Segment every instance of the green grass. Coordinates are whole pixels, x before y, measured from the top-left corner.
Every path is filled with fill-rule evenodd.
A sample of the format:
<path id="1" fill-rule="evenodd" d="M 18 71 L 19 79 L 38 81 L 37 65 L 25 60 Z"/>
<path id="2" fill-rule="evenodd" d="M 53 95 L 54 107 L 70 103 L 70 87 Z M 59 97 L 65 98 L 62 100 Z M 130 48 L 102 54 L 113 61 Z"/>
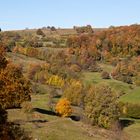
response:
<path id="1" fill-rule="evenodd" d="M 88 125 L 86 125 L 81 122 L 76 122 L 72 120 L 69 118 L 61 118 L 57 116 L 46 114 L 48 113 L 42 113 L 34 111 L 33 113 L 26 114 L 20 109 L 12 109 L 8 110 L 8 120 L 11 121 L 18 121 L 22 122 L 21 125 L 26 131 L 30 133 L 30 134 L 34 139 L 36 138 L 42 140 L 76 140 L 99 140 L 97 139 L 106 140 L 99 134 L 94 135 L 96 136 L 89 136 Z M 46 94 L 42 94 L 38 95 L 32 95 L 32 102 L 33 108 L 39 108 L 45 111 L 46 110 L 48 110 L 47 104 L 48 100 L 48 95 Z M 48 122 L 42 122 L 44 123 L 38 122 L 30 122 L 34 120 L 45 120 Z M 87 127 L 86 128 L 84 127 L 83 126 L 83 125 Z"/>
<path id="2" fill-rule="evenodd" d="M 112 71 L 114 67 L 110 65 L 102 63 L 99 64 L 99 66 L 104 70 L 102 71 L 112 72 Z"/>
<path id="3" fill-rule="evenodd" d="M 78 123 L 66 118 L 67 119 L 63 118 L 62 119 L 56 122 L 49 124 L 51 125 L 47 127 L 48 129 L 48 134 L 49 134 L 47 138 L 48 138 L 48 140 L 73 140 L 77 139 L 75 140 L 93 140 L 96 138 L 90 137 L 86 134 L 89 134 L 84 130 L 85 129 L 81 127 L 79 121 Z"/>
<path id="4" fill-rule="evenodd" d="M 135 123 L 125 128 L 124 131 L 128 136 L 129 138 L 129 140 L 140 140 L 140 131 L 139 133 L 140 129 L 140 123 Z"/>
<path id="5" fill-rule="evenodd" d="M 101 83 L 105 83 L 109 85 L 113 88 L 117 90 L 118 91 L 123 91 L 127 93 L 128 94 L 124 94 L 126 95 L 121 96 L 120 101 L 124 102 L 135 103 L 140 104 L 140 87 L 137 87 L 133 86 L 133 90 L 131 87 L 130 89 L 130 85 L 123 82 L 119 81 L 113 79 L 105 80 L 101 78 L 101 74 L 96 72 L 97 73 L 89 72 L 84 72 L 83 75 L 82 81 L 83 80 L 85 84 L 92 84 L 90 83 L 96 84 Z M 140 127 L 140 119 L 136 120 L 132 119 L 136 122 L 135 123 L 125 128 L 124 128 L 123 132 L 126 133 L 127 137 L 131 140 L 140 140 L 140 131 L 139 133 Z M 108 67 L 107 69 L 109 70 Z M 128 119 L 127 117 L 126 119 Z"/>
<path id="6" fill-rule="evenodd" d="M 102 79 L 101 77 L 101 73 L 95 72 L 84 72 L 82 76 L 84 77 L 82 78 L 83 82 L 87 85 L 92 83 L 94 84 L 105 83 L 109 85 L 113 88 L 117 90 L 122 91 L 127 93 L 131 91 L 130 86 L 129 84 L 119 81 L 112 79 Z"/>
<path id="7" fill-rule="evenodd" d="M 112 79 L 102 79 L 101 77 L 101 73 L 95 72 L 84 72 L 83 75 L 82 79 L 85 84 L 87 85 L 92 83 L 95 84 L 104 83 L 109 85 L 114 89 L 117 91 L 123 92 L 127 94 L 124 94 L 122 97 L 121 95 L 120 101 L 125 102 L 140 104 L 140 87 L 136 87 L 133 85 L 130 86 L 129 84 L 116 80 Z"/>
<path id="8" fill-rule="evenodd" d="M 134 103 L 139 104 L 140 104 L 140 87 L 137 87 L 129 93 L 124 95 L 125 96 L 122 96 L 120 100 L 124 102 Z"/>

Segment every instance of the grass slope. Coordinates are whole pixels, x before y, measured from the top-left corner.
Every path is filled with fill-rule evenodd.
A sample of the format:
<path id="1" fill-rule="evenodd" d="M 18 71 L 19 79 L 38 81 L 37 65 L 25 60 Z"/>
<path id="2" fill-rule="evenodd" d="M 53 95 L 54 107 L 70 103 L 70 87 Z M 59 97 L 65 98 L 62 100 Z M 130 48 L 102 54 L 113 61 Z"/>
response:
<path id="1" fill-rule="evenodd" d="M 121 97 L 121 101 L 126 102 L 133 103 L 140 104 L 140 87 L 137 87 L 129 93 Z"/>
<path id="2" fill-rule="evenodd" d="M 91 129 L 94 134 L 94 136 L 90 136 L 88 126 L 85 127 L 83 123 L 81 122 L 75 122 L 68 118 L 62 118 L 52 115 L 48 114 L 48 109 L 47 104 L 48 100 L 47 87 L 44 85 L 39 85 L 38 83 L 39 90 L 41 93 L 45 93 L 46 94 L 34 95 L 32 97 L 32 102 L 33 108 L 39 108 L 40 112 L 35 111 L 31 114 L 27 114 L 23 113 L 20 109 L 16 109 L 8 110 L 9 118 L 7 118 L 11 121 L 19 122 L 26 130 L 31 132 L 31 135 L 35 138 L 42 140 L 76 140 L 104 140 L 109 139 L 102 136 L 104 135 L 99 135 L 93 128 Z M 121 97 L 121 101 L 125 102 L 140 103 L 140 87 L 135 87 L 132 89 L 129 84 L 123 83 L 123 82 L 112 79 L 105 80 L 101 78 L 101 74 L 99 73 L 87 72 L 83 72 L 83 76 L 82 79 L 85 84 L 89 84 L 92 83 L 96 84 L 101 83 L 106 83 L 110 85 L 112 87 L 117 90 L 127 92 L 125 93 L 128 93 Z M 7 55 L 10 60 L 12 59 L 14 63 L 21 64 L 26 71 L 28 65 L 32 63 L 42 63 L 46 62 L 33 58 L 28 57 L 20 54 L 8 53 Z M 131 140 L 139 140 L 140 138 L 139 130 L 140 128 L 140 123 L 136 121 L 136 123 L 125 128 L 124 131 L 129 135 L 130 139 Z M 103 64 L 100 64 L 102 68 L 106 71 L 111 72 L 112 68 L 111 66 Z"/>
<path id="3" fill-rule="evenodd" d="M 129 84 L 127 84 L 123 82 L 112 79 L 102 79 L 101 77 L 101 73 L 95 72 L 84 72 L 83 75 L 83 79 L 82 77 L 83 82 L 87 85 L 92 83 L 95 84 L 101 83 L 105 83 L 109 85 L 113 88 L 120 91 L 121 92 L 125 92 L 127 93 L 131 91 Z"/>
<path id="4" fill-rule="evenodd" d="M 129 138 L 129 140 L 140 140 L 140 131 L 139 133 L 140 127 L 140 123 L 135 123 L 129 126 L 124 129 L 124 132 L 126 132 Z"/>
<path id="5" fill-rule="evenodd" d="M 30 132 L 31 136 L 35 139 L 36 138 L 42 140 L 76 140 L 98 140 L 98 139 L 102 140 L 106 140 L 103 135 L 97 134 L 94 136 L 90 136 L 88 126 L 85 125 L 81 122 L 76 122 L 72 120 L 69 118 L 61 118 L 57 116 L 49 114 L 48 111 L 47 104 L 48 100 L 48 96 L 47 94 L 43 94 L 41 95 L 32 95 L 32 102 L 33 108 L 38 108 L 41 110 L 39 111 L 34 111 L 33 113 L 27 114 L 21 111 L 23 110 L 19 109 L 12 109 L 8 110 L 8 116 L 9 121 L 12 121 L 20 123 L 23 128 L 28 132 Z"/>

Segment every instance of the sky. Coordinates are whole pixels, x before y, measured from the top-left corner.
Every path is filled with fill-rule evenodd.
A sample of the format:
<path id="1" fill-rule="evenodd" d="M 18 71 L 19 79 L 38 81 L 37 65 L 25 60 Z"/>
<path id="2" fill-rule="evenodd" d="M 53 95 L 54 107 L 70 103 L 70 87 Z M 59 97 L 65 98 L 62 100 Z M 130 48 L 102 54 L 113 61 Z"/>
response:
<path id="1" fill-rule="evenodd" d="M 108 27 L 112 25 L 115 26 L 135 24 L 140 24 L 140 0 L 0 0 L 0 28 L 3 30 L 10 30 L 30 28 L 37 28 L 49 26 L 54 26 L 63 28 L 67 28 L 72 27 L 75 25 L 79 26 L 83 26 L 89 24 L 97 28 Z"/>

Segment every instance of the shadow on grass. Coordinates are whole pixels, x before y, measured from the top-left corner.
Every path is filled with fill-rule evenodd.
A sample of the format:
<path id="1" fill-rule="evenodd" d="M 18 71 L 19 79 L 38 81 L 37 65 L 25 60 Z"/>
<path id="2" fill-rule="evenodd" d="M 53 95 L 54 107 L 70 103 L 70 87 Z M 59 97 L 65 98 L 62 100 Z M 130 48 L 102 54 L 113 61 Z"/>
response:
<path id="1" fill-rule="evenodd" d="M 80 119 L 80 116 L 73 115 L 69 117 L 74 121 L 80 121 L 81 117 Z"/>
<path id="2" fill-rule="evenodd" d="M 44 123 L 49 121 L 46 120 L 32 120 L 27 122 L 38 123 Z"/>
<path id="3" fill-rule="evenodd" d="M 133 120 L 126 119 L 122 119 L 119 121 L 122 129 L 125 127 L 129 127 L 128 126 L 133 124 L 135 121 Z"/>
<path id="4" fill-rule="evenodd" d="M 61 95 L 57 95 L 55 96 L 53 97 L 57 99 L 61 98 Z"/>
<path id="5" fill-rule="evenodd" d="M 34 108 L 33 110 L 39 113 L 44 114 L 55 116 L 56 116 L 56 113 L 52 111 L 38 108 Z"/>

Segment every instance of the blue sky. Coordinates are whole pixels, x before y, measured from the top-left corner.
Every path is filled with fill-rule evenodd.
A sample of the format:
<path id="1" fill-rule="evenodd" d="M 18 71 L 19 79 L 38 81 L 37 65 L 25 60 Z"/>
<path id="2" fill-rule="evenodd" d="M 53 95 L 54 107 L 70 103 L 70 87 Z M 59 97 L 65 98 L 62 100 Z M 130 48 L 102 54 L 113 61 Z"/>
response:
<path id="1" fill-rule="evenodd" d="M 73 25 L 85 25 L 89 24 L 93 26 L 94 27 L 107 27 L 111 25 L 116 25 L 114 26 L 123 25 L 128 25 L 138 23 L 139 25 L 140 21 L 140 0 L 0 0 L 0 27 L 3 30 L 21 29 L 25 29 L 26 27 L 31 28 L 36 28 L 50 25 L 53 26 L 53 25 L 57 27 L 73 27 Z"/>

